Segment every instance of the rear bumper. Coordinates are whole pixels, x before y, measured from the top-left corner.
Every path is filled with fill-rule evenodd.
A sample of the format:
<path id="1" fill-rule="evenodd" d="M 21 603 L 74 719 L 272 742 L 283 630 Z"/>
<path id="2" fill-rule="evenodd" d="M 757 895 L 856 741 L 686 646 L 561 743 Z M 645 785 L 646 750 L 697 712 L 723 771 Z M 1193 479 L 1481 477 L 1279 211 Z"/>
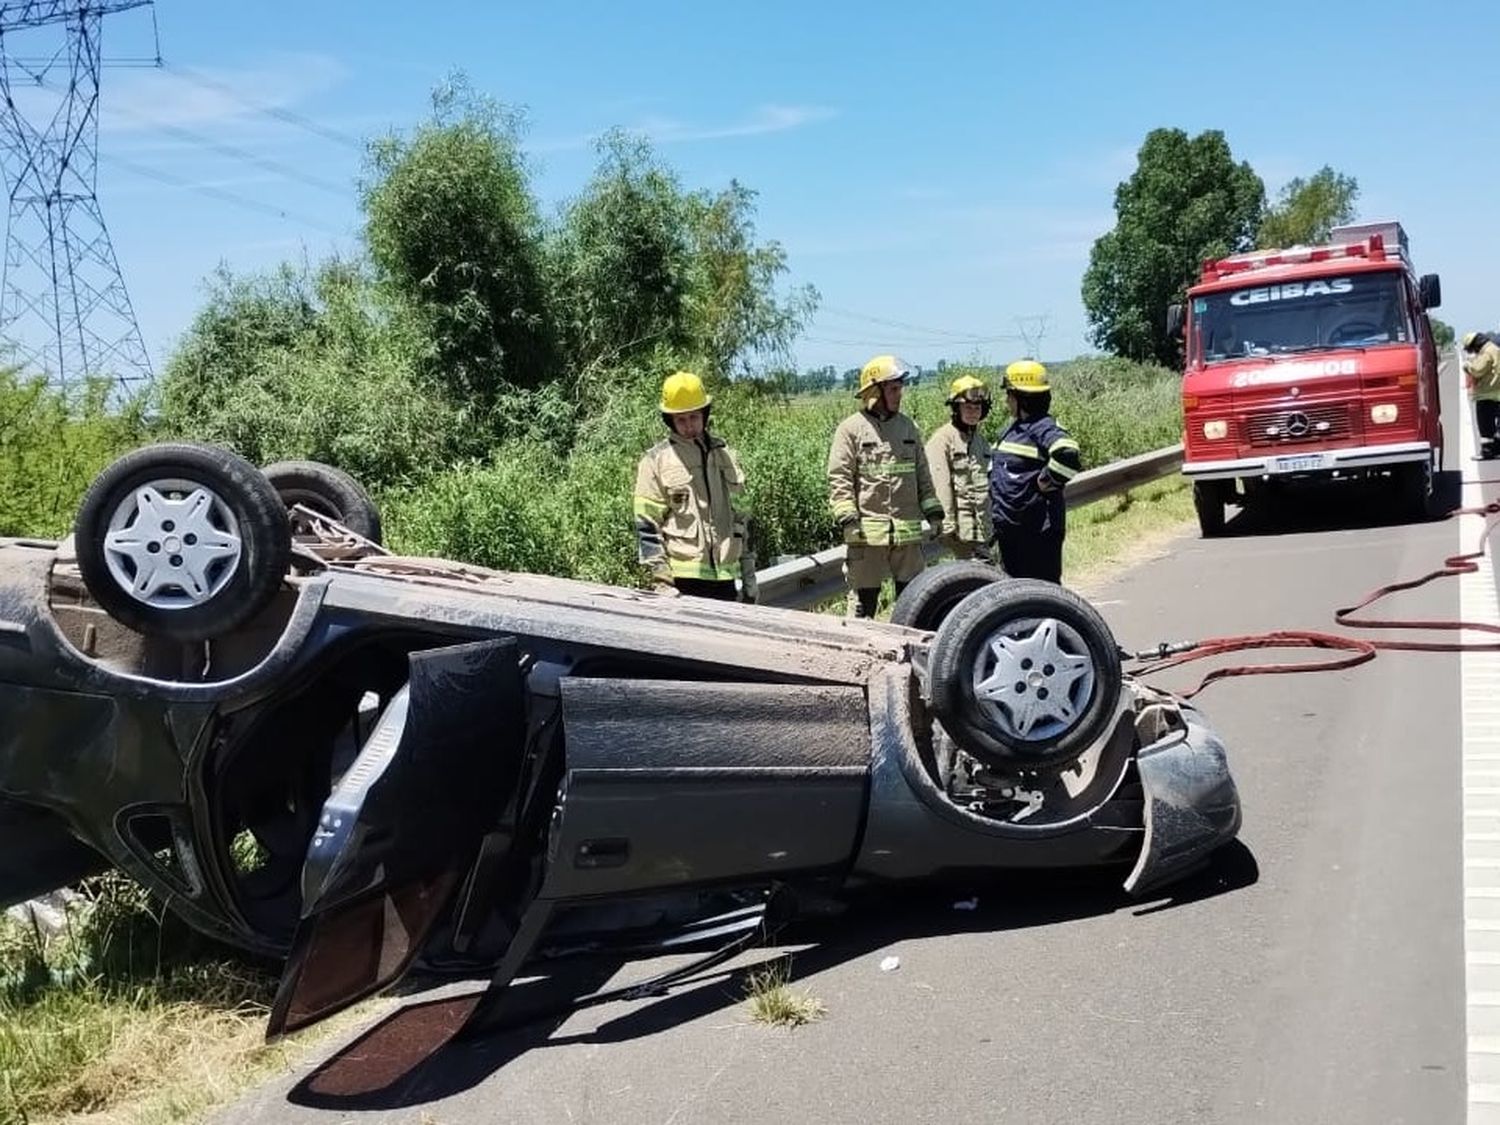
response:
<path id="1" fill-rule="evenodd" d="M 1310 450 L 1300 453 L 1283 452 L 1233 460 L 1185 462 L 1181 468 L 1184 475 L 1195 480 L 1224 479 L 1358 470 L 1407 463 L 1428 461 L 1432 455 L 1432 445 L 1423 441 L 1328 450 Z M 1317 456 L 1319 463 L 1315 465 L 1296 466 L 1291 460 Z"/>

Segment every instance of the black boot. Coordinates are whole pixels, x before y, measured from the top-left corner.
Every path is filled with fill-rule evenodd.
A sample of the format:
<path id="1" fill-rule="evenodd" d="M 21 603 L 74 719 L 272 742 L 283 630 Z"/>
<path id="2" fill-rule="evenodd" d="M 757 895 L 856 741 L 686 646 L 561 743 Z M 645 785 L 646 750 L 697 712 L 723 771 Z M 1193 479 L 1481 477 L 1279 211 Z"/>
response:
<path id="1" fill-rule="evenodd" d="M 855 591 L 857 599 L 856 617 L 874 619 L 877 610 L 880 591 L 879 587 L 873 588 L 860 588 Z"/>

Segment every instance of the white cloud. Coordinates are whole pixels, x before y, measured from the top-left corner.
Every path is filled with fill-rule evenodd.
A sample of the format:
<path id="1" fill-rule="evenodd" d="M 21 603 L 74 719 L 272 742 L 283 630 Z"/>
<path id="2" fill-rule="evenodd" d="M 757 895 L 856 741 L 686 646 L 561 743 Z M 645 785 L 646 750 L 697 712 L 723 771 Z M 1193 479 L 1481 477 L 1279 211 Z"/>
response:
<path id="1" fill-rule="evenodd" d="M 331 56 L 315 53 L 280 54 L 257 66 L 242 68 L 192 68 L 133 71 L 109 77 L 109 88 L 101 101 L 101 127 L 118 132 L 145 132 L 167 124 L 188 127 L 259 118 L 256 107 L 287 109 L 337 85 L 348 73 L 343 64 Z"/>
<path id="2" fill-rule="evenodd" d="M 696 124 L 669 117 L 646 117 L 623 127 L 626 132 L 646 137 L 656 144 L 671 144 L 754 136 L 784 132 L 836 117 L 836 111 L 830 107 L 768 104 L 760 106 L 741 119 L 720 124 Z M 572 150 L 589 147 L 603 132 L 597 132 L 589 135 L 543 140 L 527 147 L 539 152 Z"/>

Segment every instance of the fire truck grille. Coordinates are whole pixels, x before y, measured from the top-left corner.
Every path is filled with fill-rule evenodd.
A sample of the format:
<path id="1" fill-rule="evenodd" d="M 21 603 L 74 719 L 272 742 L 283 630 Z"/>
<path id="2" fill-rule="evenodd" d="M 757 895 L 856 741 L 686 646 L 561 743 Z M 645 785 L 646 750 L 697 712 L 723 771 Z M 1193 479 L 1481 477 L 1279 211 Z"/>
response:
<path id="1" fill-rule="evenodd" d="M 1351 434 L 1349 413 L 1346 405 L 1334 405 L 1253 415 L 1243 421 L 1243 437 L 1246 444 L 1262 447 L 1346 438 Z"/>

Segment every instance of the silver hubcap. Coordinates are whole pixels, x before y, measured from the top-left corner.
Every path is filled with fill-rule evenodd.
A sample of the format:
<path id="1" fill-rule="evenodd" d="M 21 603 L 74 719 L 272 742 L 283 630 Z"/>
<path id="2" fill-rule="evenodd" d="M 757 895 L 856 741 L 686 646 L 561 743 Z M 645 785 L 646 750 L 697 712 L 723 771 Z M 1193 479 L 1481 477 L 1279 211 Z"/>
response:
<path id="1" fill-rule="evenodd" d="M 112 578 L 142 604 L 161 609 L 187 609 L 207 602 L 224 589 L 236 573 L 243 549 L 239 526 L 225 503 L 214 492 L 187 480 L 163 479 L 137 487 L 117 505 L 110 518 L 104 542 L 105 561 Z"/>
<path id="2" fill-rule="evenodd" d="M 1095 679 L 1094 662 L 1082 637 L 1070 626 L 1053 618 L 1013 621 L 997 631 L 983 644 L 973 675 L 974 695 L 982 711 L 1003 735 L 1020 740 L 1036 741 L 1057 738 L 1077 723 L 1092 696 Z"/>

